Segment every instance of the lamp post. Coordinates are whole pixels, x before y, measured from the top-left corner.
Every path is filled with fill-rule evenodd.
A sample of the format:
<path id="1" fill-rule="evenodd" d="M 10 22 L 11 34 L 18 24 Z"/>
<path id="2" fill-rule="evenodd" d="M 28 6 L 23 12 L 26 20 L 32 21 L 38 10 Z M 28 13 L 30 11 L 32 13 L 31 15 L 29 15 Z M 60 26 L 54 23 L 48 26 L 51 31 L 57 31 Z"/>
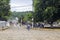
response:
<path id="1" fill-rule="evenodd" d="M 32 17 L 32 29 L 33 27 L 34 22 L 33 21 L 34 19 Z"/>
<path id="2" fill-rule="evenodd" d="M 22 25 L 22 17 L 21 19 L 21 27 Z"/>

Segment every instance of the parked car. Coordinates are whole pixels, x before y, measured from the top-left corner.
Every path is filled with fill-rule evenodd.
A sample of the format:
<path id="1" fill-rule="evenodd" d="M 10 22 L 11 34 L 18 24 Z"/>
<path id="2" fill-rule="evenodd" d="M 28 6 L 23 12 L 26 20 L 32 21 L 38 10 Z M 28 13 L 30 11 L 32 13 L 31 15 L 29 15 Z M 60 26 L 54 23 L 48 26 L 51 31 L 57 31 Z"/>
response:
<path id="1" fill-rule="evenodd" d="M 39 23 L 35 23 L 34 26 L 34 27 L 38 27 L 43 28 L 44 26 L 44 25 Z"/>
<path id="2" fill-rule="evenodd" d="M 51 27 L 51 25 L 49 24 L 44 24 L 44 27 Z"/>
<path id="3" fill-rule="evenodd" d="M 56 22 L 54 22 L 53 25 L 53 27 L 60 27 L 58 23 Z"/>

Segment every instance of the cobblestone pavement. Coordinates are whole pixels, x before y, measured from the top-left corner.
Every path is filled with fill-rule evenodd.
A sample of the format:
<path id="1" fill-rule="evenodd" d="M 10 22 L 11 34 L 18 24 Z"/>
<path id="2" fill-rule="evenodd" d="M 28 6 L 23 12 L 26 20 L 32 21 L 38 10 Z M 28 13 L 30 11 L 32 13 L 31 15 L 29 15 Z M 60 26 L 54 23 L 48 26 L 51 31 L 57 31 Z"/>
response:
<path id="1" fill-rule="evenodd" d="M 19 27 L 20 28 L 16 27 L 13 26 L 11 27 L 10 28 L 3 31 L 0 31 L 0 40 L 60 40 L 60 29 L 57 29 L 53 30 L 55 29 L 51 30 L 49 29 L 47 30 L 43 30 L 45 29 L 41 30 L 32 30 L 32 29 L 28 31 L 25 27 L 24 29 L 25 26 Z"/>

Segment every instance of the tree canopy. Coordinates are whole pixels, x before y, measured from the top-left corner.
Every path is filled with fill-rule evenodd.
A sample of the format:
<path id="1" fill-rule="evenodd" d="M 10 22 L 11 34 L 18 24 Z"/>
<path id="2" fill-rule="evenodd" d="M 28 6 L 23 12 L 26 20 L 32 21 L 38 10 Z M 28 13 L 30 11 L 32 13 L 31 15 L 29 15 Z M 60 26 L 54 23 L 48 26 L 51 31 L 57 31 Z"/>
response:
<path id="1" fill-rule="evenodd" d="M 31 21 L 33 12 L 31 11 L 27 11 L 25 12 L 12 12 L 11 17 L 11 19 L 15 19 L 13 18 L 18 17 L 20 22 L 22 18 L 23 21 Z"/>
<path id="2" fill-rule="evenodd" d="M 10 0 L 0 0 L 0 20 L 7 20 L 10 15 L 10 5 L 9 4 Z"/>
<path id="3" fill-rule="evenodd" d="M 55 20 L 56 21 L 60 19 L 60 10 L 59 12 L 60 8 L 60 0 L 33 0 L 34 11 L 35 15 L 34 16 L 35 22 L 40 22 L 46 20 L 48 22 L 52 22 L 52 24 Z M 36 20 L 36 18 L 37 18 L 37 19 Z"/>

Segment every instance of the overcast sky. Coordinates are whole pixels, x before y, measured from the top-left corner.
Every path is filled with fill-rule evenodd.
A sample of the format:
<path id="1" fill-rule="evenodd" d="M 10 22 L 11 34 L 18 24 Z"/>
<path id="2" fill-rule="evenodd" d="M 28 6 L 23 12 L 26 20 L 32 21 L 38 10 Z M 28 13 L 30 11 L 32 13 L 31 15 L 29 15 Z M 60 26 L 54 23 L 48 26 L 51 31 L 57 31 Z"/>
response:
<path id="1" fill-rule="evenodd" d="M 32 0 L 11 0 L 10 3 L 11 7 L 11 11 L 32 11 Z"/>

